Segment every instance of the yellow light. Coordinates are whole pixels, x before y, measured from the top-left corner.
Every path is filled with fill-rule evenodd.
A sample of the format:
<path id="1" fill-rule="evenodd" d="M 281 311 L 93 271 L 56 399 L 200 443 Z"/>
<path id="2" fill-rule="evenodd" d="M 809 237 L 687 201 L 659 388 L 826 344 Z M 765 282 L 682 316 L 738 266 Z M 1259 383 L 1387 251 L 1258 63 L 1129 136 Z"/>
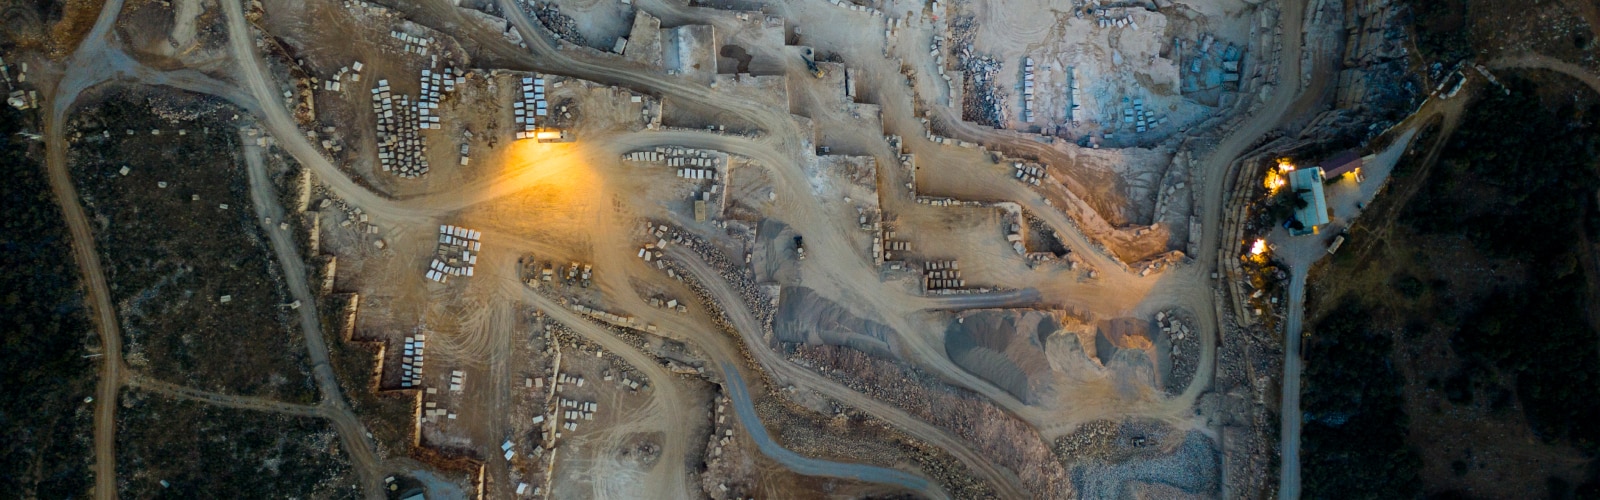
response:
<path id="1" fill-rule="evenodd" d="M 1270 193 L 1274 194 L 1286 184 L 1286 180 L 1283 175 L 1276 171 L 1268 171 L 1263 185 L 1268 189 Z"/>
<path id="2" fill-rule="evenodd" d="M 1265 254 L 1268 250 L 1266 242 L 1262 239 L 1257 239 L 1253 244 L 1251 248 L 1251 254 L 1258 256 Z"/>
<path id="3" fill-rule="evenodd" d="M 1279 171 L 1286 173 L 1295 170 L 1297 167 L 1291 163 L 1286 159 L 1280 159 L 1278 162 L 1278 167 Z"/>
<path id="4" fill-rule="evenodd" d="M 535 137 L 538 140 L 557 139 L 561 137 L 561 132 L 557 131 L 542 131 L 536 132 Z"/>
<path id="5" fill-rule="evenodd" d="M 594 173 L 587 163 L 586 151 L 567 143 L 542 143 L 532 140 L 520 140 L 514 142 L 499 159 L 501 170 L 491 179 L 482 180 L 488 184 L 484 190 L 496 197 L 507 195 L 530 189 L 563 193 L 583 193 L 582 186 L 593 185 L 597 182 Z"/>

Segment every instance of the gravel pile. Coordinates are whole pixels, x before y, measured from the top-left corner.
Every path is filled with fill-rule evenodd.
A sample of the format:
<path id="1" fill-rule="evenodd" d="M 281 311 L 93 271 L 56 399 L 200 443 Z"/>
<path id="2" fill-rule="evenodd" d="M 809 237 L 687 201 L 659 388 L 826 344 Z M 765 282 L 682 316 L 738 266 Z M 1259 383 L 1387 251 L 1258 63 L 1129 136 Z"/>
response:
<path id="1" fill-rule="evenodd" d="M 547 3 L 542 6 L 535 8 L 533 13 L 540 23 L 563 40 L 579 45 L 587 45 L 584 37 L 578 32 L 575 20 L 569 16 L 560 13 L 557 5 Z"/>
<path id="2" fill-rule="evenodd" d="M 1198 362 L 1201 351 L 1201 334 L 1196 326 L 1196 322 L 1192 314 L 1176 309 L 1170 309 L 1157 314 L 1157 325 L 1171 342 L 1171 370 L 1167 377 L 1165 386 L 1168 393 L 1175 394 L 1180 393 L 1188 387 L 1198 369 Z"/>
<path id="3" fill-rule="evenodd" d="M 1117 433 L 1117 423 L 1107 420 L 1098 420 L 1081 425 L 1070 434 L 1057 438 L 1053 444 L 1053 452 L 1060 458 L 1068 462 L 1073 462 L 1081 460 L 1107 460 L 1112 456 L 1111 447 Z"/>
<path id="4" fill-rule="evenodd" d="M 1185 437 L 1183 442 L 1175 452 L 1148 459 L 1134 459 L 1118 462 L 1089 461 L 1072 469 L 1072 482 L 1083 499 L 1103 499 L 1126 498 L 1134 496 L 1128 491 L 1133 483 L 1149 483 L 1167 485 L 1193 495 L 1216 495 L 1220 484 L 1220 454 L 1211 445 L 1209 440 L 1197 431 L 1190 431 Z"/>
<path id="5" fill-rule="evenodd" d="M 1004 121 L 1006 93 L 994 84 L 1002 63 L 991 57 L 973 54 L 973 45 L 977 24 L 973 15 L 963 14 L 950 21 L 951 42 L 949 46 L 957 65 L 963 73 L 962 111 L 963 120 L 999 128 Z"/>

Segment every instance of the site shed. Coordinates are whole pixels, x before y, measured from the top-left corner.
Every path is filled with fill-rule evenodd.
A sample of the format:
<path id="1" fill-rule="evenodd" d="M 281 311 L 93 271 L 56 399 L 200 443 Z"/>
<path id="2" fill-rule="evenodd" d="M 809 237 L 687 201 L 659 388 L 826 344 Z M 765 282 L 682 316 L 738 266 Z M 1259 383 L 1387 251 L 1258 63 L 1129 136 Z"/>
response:
<path id="1" fill-rule="evenodd" d="M 1318 226 L 1324 225 L 1329 222 L 1328 211 L 1323 186 L 1324 175 L 1320 166 L 1293 170 L 1289 175 L 1289 182 L 1292 195 L 1301 196 L 1306 202 L 1304 208 L 1295 208 L 1294 218 L 1303 224 L 1303 229 L 1291 229 L 1291 233 L 1295 235 L 1315 234 Z"/>
<path id="2" fill-rule="evenodd" d="M 1352 150 L 1346 150 L 1322 162 L 1319 166 L 1323 171 L 1323 175 L 1327 178 L 1337 178 L 1348 173 L 1357 172 L 1363 165 L 1363 159 L 1359 152 Z"/>

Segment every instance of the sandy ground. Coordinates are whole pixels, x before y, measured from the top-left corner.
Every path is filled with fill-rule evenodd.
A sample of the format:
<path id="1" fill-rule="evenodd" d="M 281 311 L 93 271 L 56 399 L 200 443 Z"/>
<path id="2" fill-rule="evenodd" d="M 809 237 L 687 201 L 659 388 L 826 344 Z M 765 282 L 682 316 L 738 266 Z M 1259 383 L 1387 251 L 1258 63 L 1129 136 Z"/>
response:
<path id="1" fill-rule="evenodd" d="M 641 291 L 686 299 L 694 294 L 638 255 L 643 220 L 670 219 L 716 235 L 716 220 L 696 224 L 685 197 L 709 188 L 660 169 L 627 164 L 620 155 L 666 145 L 723 151 L 741 159 L 729 182 L 742 210 L 804 238 L 807 260 L 772 250 L 764 256 L 774 280 L 802 286 L 842 322 L 879 325 L 844 329 L 883 354 L 991 399 L 1052 440 L 1089 421 L 1137 417 L 1161 421 L 1183 432 L 1201 428 L 1190 407 L 1210 380 L 1199 376 L 1180 396 L 1166 397 L 1156 387 L 1145 346 L 1103 321 L 1147 322 L 1154 312 L 1176 305 L 1209 312 L 1211 293 L 1199 267 L 1141 275 L 1095 244 L 1113 221 L 1140 219 L 1125 201 L 1139 198 L 1171 156 L 1160 149 L 1093 150 L 1043 145 L 1026 136 L 979 130 L 948 120 L 954 107 L 936 105 L 940 91 L 923 72 L 906 88 L 901 63 L 927 64 L 926 40 L 936 24 L 925 11 L 905 14 L 913 23 L 886 37 L 883 18 L 818 2 L 770 6 L 772 18 L 654 1 L 638 2 L 668 24 L 709 23 L 750 56 L 750 69 L 773 79 L 717 78 L 715 87 L 590 52 L 554 49 L 519 10 L 508 9 L 526 50 L 443 5 L 400 3 L 401 12 L 308 0 L 280 0 L 266 5 L 268 29 L 300 52 L 302 69 L 322 79 L 353 61 L 363 61 L 362 81 L 340 92 L 319 92 L 319 126 L 340 126 L 346 152 L 335 154 L 308 137 L 284 106 L 285 76 L 268 73 L 237 3 L 223 3 L 239 85 L 215 90 L 250 102 L 278 148 L 315 173 L 323 197 L 363 211 L 354 223 L 343 209 L 321 209 L 322 250 L 340 257 L 338 288 L 363 294 L 359 329 L 391 342 L 410 333 L 427 332 L 430 352 L 423 386 L 440 389 L 433 399 L 459 416 L 422 427 L 429 444 L 485 461 L 489 488 L 502 494 L 527 471 L 497 457 L 498 444 L 526 423 L 510 421 L 530 400 L 513 394 L 527 375 L 528 310 L 536 310 L 641 372 L 651 389 L 627 402 L 602 389 L 570 393 L 618 409 L 575 432 L 554 453 L 557 497 L 698 496 L 688 474 L 697 446 L 688 440 L 705 398 L 664 367 L 658 353 L 640 349 L 572 309 L 571 302 L 638 318 L 664 337 L 687 341 L 706 354 L 709 378 L 721 371 L 753 381 L 762 370 L 856 406 L 952 453 L 1011 497 L 1013 480 L 948 434 L 788 363 L 758 340 L 764 333 L 744 312 L 731 339 L 699 303 L 681 313 L 650 306 Z M 550 77 L 551 101 L 571 108 L 574 143 L 543 144 L 509 139 L 510 82 L 522 73 L 477 73 L 441 106 L 446 130 L 424 132 L 435 171 L 418 180 L 399 180 L 375 171 L 367 88 L 386 77 L 399 93 L 413 92 L 425 58 L 397 51 L 391 29 L 453 39 L 441 44 L 441 59 L 457 68 L 493 64 L 570 76 Z M 1041 327 L 1042 317 L 973 330 L 967 355 L 950 352 L 950 302 L 885 279 L 871 252 L 875 228 L 862 229 L 860 216 L 879 213 L 913 244 L 908 261 L 958 260 L 975 284 L 1030 291 L 996 296 L 992 308 L 1020 298 L 1094 316 L 1079 329 Z M 915 194 L 1017 203 L 1050 224 L 1082 266 L 1030 266 L 1005 240 L 1001 211 L 991 207 L 949 207 L 917 202 Z M 981 150 L 930 141 L 921 116 L 929 110 L 948 128 L 1003 149 L 1037 151 L 1063 159 L 1051 168 L 1062 184 L 1053 196 L 1022 184 Z M 423 277 L 443 223 L 482 231 L 475 275 L 438 283 Z M 525 286 L 518 259 L 592 262 L 596 275 L 591 289 L 545 294 Z M 1057 50 L 1038 43 L 1055 25 L 992 10 L 980 24 L 994 50 Z M 1136 35 L 1117 39 L 1123 57 L 1138 60 L 1123 81 L 1171 82 L 1171 66 L 1159 57 L 1161 39 Z M 837 78 L 812 78 L 787 38 L 799 26 L 806 30 L 795 38 L 847 63 L 859 97 L 850 99 Z M 667 101 L 673 118 L 684 123 L 724 123 L 749 135 L 647 128 L 636 95 Z M 616 452 L 642 436 L 659 436 L 660 460 L 631 463 Z M 184 0 L 177 8 L 173 40 L 192 40 L 198 0 Z M 465 131 L 473 131 L 471 166 L 457 168 L 455 155 Z M 624 16 L 597 14 L 588 29 L 614 33 Z M 1207 339 L 1201 365 L 1211 364 L 1215 317 L 1201 323 Z M 452 369 L 464 372 L 465 391 L 446 391 Z M 824 337 L 805 322 L 790 318 L 807 339 Z M 742 341 L 760 363 L 748 367 L 737 343 Z M 822 144 L 852 156 L 817 156 Z M 901 166 L 901 152 L 915 156 L 916 171 Z M 901 150 L 889 147 L 885 133 L 902 137 Z M 723 294 L 720 308 L 746 308 Z M 862 471 L 848 464 L 829 463 L 828 470 Z M 717 273 L 701 267 L 696 276 L 712 280 Z M 999 30 L 1012 20 L 1025 30 Z M 340 428 L 348 443 L 358 430 Z M 616 9 L 603 0 L 590 10 Z"/>
<path id="2" fill-rule="evenodd" d="M 623 256 L 636 250 L 614 235 L 633 226 L 629 217 L 660 209 L 661 202 L 640 198 L 621 199 L 609 192 L 651 192 L 675 182 L 669 178 L 650 178 L 618 164 L 617 155 L 654 144 L 708 147 L 752 158 L 772 181 L 770 201 L 754 208 L 797 229 L 806 237 L 808 250 L 833 266 L 800 265 L 799 280 L 860 316 L 881 319 L 897 333 L 906 355 L 968 386 L 990 394 L 1041 425 L 1054 422 L 1058 433 L 1071 428 L 1071 423 L 1152 405 L 1151 409 L 1172 407 L 1136 390 L 1131 396 L 1144 403 L 1081 405 L 1082 400 L 1115 401 L 1122 398 L 1111 388 L 1095 389 L 1049 411 L 1028 406 L 954 365 L 944 354 L 942 336 L 906 335 L 912 332 L 939 331 L 905 315 L 920 308 L 916 297 L 881 294 L 866 255 L 870 239 L 858 229 L 841 229 L 839 222 L 855 219 L 856 212 L 837 203 L 819 204 L 819 197 L 842 201 L 849 192 L 835 190 L 854 183 L 833 181 L 828 174 L 806 176 L 805 170 L 790 169 L 784 156 L 799 150 L 804 165 L 815 161 L 808 150 L 767 138 L 746 140 L 680 131 L 607 137 L 588 134 L 579 144 L 557 147 L 557 151 L 528 153 L 537 158 L 521 171 L 505 173 L 485 191 L 463 197 L 443 194 L 425 195 L 398 203 L 373 200 L 358 205 L 393 219 L 426 218 L 428 214 L 463 209 L 450 221 L 485 231 L 485 240 L 504 242 L 502 248 L 485 251 L 480 266 L 486 274 L 471 279 L 464 290 L 431 298 L 480 296 L 482 300 L 505 291 L 506 286 L 482 283 L 512 279 L 505 266 L 518 254 L 530 250 L 567 256 L 557 248 L 585 248 L 605 276 L 643 263 Z M 468 332 L 444 335 L 443 347 L 452 355 L 494 358 L 493 335 Z M 882 195 L 879 203 L 889 212 L 897 203 L 905 213 L 938 214 L 941 210 Z M 989 262 L 1006 247 L 990 218 L 989 254 L 969 257 L 974 262 Z M 862 145 L 883 165 L 898 164 L 881 143 Z M 388 233 L 395 249 L 404 249 L 403 232 Z M 412 230 L 424 234 L 438 219 L 412 224 Z M 1084 408 L 1087 412 L 1064 418 L 1059 409 Z M 936 216 L 926 221 L 930 227 L 953 227 Z M 847 113 L 814 115 L 813 119 L 839 120 Z M 1090 301 L 1115 300 L 1103 294 L 1084 294 Z M 469 185 L 452 192 L 473 194 L 478 187 Z M 790 78 L 791 83 L 809 83 L 804 78 Z M 393 284 L 395 288 L 413 288 L 418 285 Z M 768 127 L 787 126 L 780 122 L 767 122 Z M 512 214 L 540 213 L 536 218 Z M 611 287 L 608 296 L 622 291 Z M 524 250 L 509 251 L 514 244 Z M 1018 258 L 1012 266 L 1023 267 Z"/>

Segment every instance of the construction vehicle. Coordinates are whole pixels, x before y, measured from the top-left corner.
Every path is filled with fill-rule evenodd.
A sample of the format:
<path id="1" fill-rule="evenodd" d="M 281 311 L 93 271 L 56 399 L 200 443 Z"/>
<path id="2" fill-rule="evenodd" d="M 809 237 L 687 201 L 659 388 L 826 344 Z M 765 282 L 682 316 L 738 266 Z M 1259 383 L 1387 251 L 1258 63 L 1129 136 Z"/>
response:
<path id="1" fill-rule="evenodd" d="M 808 47 L 803 49 L 802 57 L 806 65 L 808 70 L 814 77 L 819 79 L 825 77 L 825 72 L 819 68 L 814 59 L 814 50 Z"/>
<path id="2" fill-rule="evenodd" d="M 802 261 L 806 259 L 803 239 L 801 236 L 794 236 L 794 242 L 798 259 Z"/>

